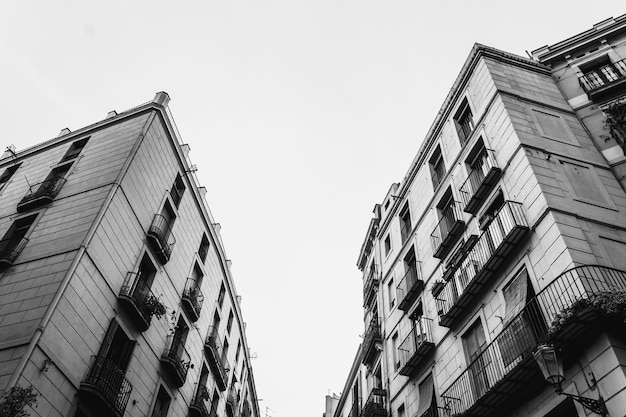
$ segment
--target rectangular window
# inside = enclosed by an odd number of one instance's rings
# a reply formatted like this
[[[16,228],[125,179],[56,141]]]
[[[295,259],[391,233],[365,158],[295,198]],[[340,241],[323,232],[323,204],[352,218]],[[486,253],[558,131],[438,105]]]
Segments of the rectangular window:
[[[75,159],[79,155],[89,139],[89,137],[74,142],[63,157],[60,162],[64,162],[69,161]]]
[[[205,262],[208,254],[209,246],[209,241],[205,233],[203,235],[198,251],[198,255],[203,263]]]
[[[177,174],[174,182],[170,191],[170,194],[175,206],[178,208],[182,199],[182,197],[186,188],[180,174]]]
[[[384,252],[385,256],[389,255],[389,254],[391,251],[391,234],[388,234],[384,240]]]
[[[227,333],[230,334],[232,327],[233,320],[234,316],[232,310],[230,310],[227,322]]]
[[[401,239],[403,243],[408,239],[411,233],[412,229],[410,210],[408,202],[404,207],[399,216],[400,220],[401,235]]]
[[[392,279],[391,278],[387,285],[389,307],[390,311],[395,305],[396,299],[396,294],[394,286],[394,280]]]
[[[29,240],[25,237],[37,217],[36,214],[16,220],[0,241],[0,270],[10,267],[15,261]]]
[[[218,304],[220,308],[224,305],[223,304],[225,296],[225,287],[223,281],[221,284],[219,293],[218,298]]]
[[[241,342],[239,339],[238,343],[236,353],[235,361],[237,362],[239,360],[241,349]]]
[[[483,352],[487,344],[483,327],[479,319],[468,331],[462,338],[466,354],[468,366],[475,361],[477,362],[471,366],[471,377],[476,390],[476,395],[479,398],[487,392],[487,388],[490,386],[487,377],[487,373],[492,366],[491,355],[489,351]]]
[[[398,334],[399,333],[395,332],[392,337],[391,340],[392,361],[393,363],[394,371],[398,371],[400,366],[399,357],[397,350],[398,344]]]
[[[443,180],[446,170],[440,147],[438,145],[434,152],[429,161],[429,164],[431,173],[431,177],[434,189],[436,189]]]
[[[472,133],[474,129],[474,124],[473,117],[467,98],[465,98],[462,102],[453,119],[455,123],[461,144],[463,144],[468,140]]]
[[[0,177],[0,192],[3,190],[8,183],[11,178],[18,169],[20,165],[20,164],[9,167],[7,168],[6,168]]]
[[[162,386],[159,389],[151,417],[163,417],[167,416],[171,400],[170,396],[168,394]]]

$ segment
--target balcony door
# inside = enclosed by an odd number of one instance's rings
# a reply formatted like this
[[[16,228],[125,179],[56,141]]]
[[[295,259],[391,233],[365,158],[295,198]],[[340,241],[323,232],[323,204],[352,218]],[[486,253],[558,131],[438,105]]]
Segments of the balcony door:
[[[471,383],[475,401],[486,393],[490,384],[489,384],[487,372],[491,362],[491,357],[487,354],[482,354],[487,345],[483,325],[479,319],[463,337],[463,340],[469,365],[471,378]]]
[[[505,230],[504,215],[498,215],[505,202],[504,197],[501,191],[499,191],[495,198],[493,198],[490,204],[481,217],[480,223],[484,229],[488,227],[488,241],[490,252],[491,254],[502,243],[506,235]]]
[[[110,366],[118,370],[123,374],[125,374],[134,346],[134,341],[130,340],[124,331],[122,330],[117,321],[113,320],[110,325],[100,350],[98,356],[103,359],[103,370]]]

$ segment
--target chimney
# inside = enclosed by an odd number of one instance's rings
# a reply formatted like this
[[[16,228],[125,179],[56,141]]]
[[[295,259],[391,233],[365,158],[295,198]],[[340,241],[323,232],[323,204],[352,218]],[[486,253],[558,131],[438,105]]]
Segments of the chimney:
[[[168,105],[170,99],[169,95],[165,92],[157,92],[153,100],[154,103],[159,104],[164,107]]]
[[[108,111],[106,118],[106,119],[113,118],[113,117],[117,116],[118,113],[114,110],[113,110],[109,112]]]
[[[66,127],[67,128],[62,129],[58,135],[57,137],[60,137],[68,134],[72,132],[71,131],[70,129]]]

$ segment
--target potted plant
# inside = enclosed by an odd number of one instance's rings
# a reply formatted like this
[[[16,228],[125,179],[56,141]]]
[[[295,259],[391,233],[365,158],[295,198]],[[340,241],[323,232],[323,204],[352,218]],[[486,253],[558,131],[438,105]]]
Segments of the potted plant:
[[[146,313],[150,316],[154,315],[159,319],[164,315],[165,315],[167,311],[165,307],[161,301],[155,295],[151,294],[146,298],[145,309]]]

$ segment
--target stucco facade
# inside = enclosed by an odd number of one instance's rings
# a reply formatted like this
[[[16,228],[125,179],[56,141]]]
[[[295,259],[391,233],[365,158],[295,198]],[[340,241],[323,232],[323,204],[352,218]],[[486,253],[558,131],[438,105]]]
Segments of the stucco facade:
[[[167,107],[169,96],[159,92],[154,100],[119,114],[112,112],[103,120],[74,132],[64,131],[56,138],[20,152],[7,151],[0,160],[0,174],[4,175],[0,189],[0,266],[0,395],[12,386],[33,387],[38,396],[37,407],[29,410],[31,416],[86,416],[107,415],[128,416],[259,416],[258,405],[239,300],[219,233],[191,167],[188,145],[183,145]]]

